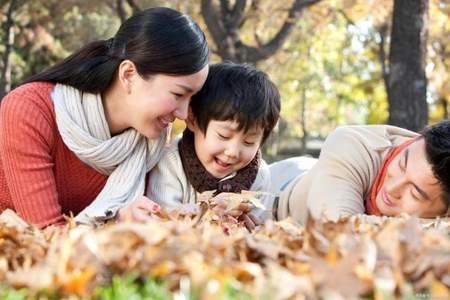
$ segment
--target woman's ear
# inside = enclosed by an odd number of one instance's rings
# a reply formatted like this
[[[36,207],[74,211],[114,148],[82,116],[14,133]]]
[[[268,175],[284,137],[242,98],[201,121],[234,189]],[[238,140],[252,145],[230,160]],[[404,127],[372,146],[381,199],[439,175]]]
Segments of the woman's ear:
[[[137,70],[135,65],[132,61],[128,60],[125,60],[120,63],[118,70],[118,73],[119,81],[124,89],[129,94],[131,93],[133,80],[136,75],[138,75]]]
[[[194,115],[193,114],[191,107],[189,107],[188,111],[188,115],[185,121],[188,129],[193,132],[196,130],[197,126]]]

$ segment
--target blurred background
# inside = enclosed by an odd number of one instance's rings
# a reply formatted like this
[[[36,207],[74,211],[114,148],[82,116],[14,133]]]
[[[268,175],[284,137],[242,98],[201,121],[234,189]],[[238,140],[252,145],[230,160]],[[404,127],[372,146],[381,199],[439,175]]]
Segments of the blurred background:
[[[167,1],[145,0],[0,0],[0,96],[2,97],[27,77],[40,71],[60,60],[89,41],[108,38],[114,35],[121,22],[136,11],[153,6],[167,6],[188,14],[198,22],[207,35],[212,53],[212,63],[225,60],[252,64],[267,72],[280,89],[282,100],[282,117],[273,135],[263,148],[268,161],[301,154],[318,155],[323,138],[337,126],[344,124],[391,124],[418,131],[428,124],[448,117],[450,96],[450,0],[444,0],[175,0]],[[177,122],[174,129],[175,133],[181,132],[183,123]]]

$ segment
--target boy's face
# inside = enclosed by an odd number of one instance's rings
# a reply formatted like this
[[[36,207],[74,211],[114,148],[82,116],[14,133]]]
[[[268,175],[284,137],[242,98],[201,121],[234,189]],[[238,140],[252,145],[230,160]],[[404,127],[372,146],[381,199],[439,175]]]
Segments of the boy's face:
[[[246,132],[238,130],[238,123],[233,121],[222,121],[210,120],[205,134],[194,124],[189,125],[190,130],[193,131],[195,138],[195,151],[201,163],[210,174],[217,178],[223,178],[247,166],[254,158],[261,144],[263,133],[263,128],[253,128]]]
[[[393,161],[389,164],[384,182],[376,198],[377,205],[381,213],[388,216],[395,216],[401,213],[406,213],[422,217],[435,217],[441,215],[446,212],[446,207],[442,198],[442,189],[437,179],[433,174],[431,166],[426,158],[425,145],[424,139],[422,137],[410,145],[395,157]]]

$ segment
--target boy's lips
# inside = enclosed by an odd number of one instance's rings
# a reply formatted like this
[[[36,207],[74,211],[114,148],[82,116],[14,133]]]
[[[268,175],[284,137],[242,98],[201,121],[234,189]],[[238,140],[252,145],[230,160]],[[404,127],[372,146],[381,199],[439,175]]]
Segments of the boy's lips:
[[[215,156],[214,160],[217,165],[222,169],[225,170],[229,170],[227,169],[231,168],[232,164],[227,163],[223,161],[216,157]]]

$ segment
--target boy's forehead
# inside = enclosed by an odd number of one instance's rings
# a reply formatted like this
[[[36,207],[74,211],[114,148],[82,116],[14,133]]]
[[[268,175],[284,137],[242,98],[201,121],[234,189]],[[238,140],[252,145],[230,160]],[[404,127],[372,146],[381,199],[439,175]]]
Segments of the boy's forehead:
[[[208,126],[214,125],[213,126],[225,129],[235,131],[239,131],[243,129],[239,129],[240,125],[237,121],[233,120],[220,121],[218,120],[211,120]],[[264,131],[263,130],[260,126],[255,125],[249,129],[247,133],[250,134],[258,134]]]

